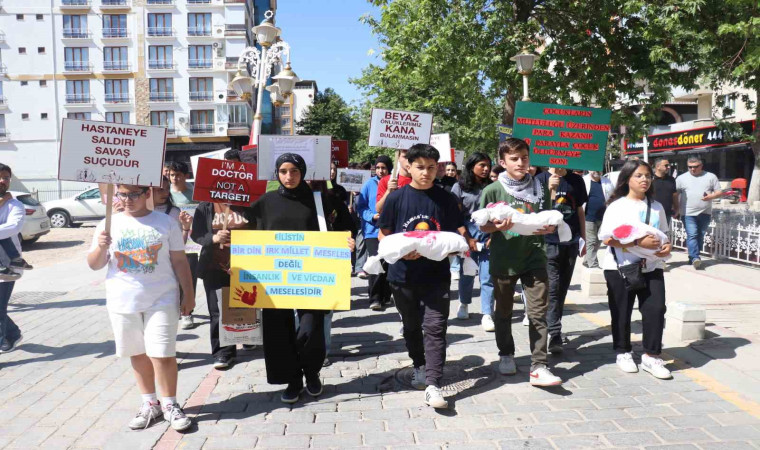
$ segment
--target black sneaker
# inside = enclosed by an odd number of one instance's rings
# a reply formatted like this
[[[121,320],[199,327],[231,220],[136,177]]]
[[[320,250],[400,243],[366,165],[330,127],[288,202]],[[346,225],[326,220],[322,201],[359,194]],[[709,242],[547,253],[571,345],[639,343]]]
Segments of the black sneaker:
[[[227,370],[230,366],[234,365],[234,358],[227,356],[217,356],[214,362],[213,367],[218,370]]]
[[[370,304],[370,309],[374,311],[378,311],[382,310],[383,307],[381,302],[378,300],[373,300]]]
[[[15,269],[28,270],[32,270],[33,266],[29,265],[23,258],[18,258],[10,261],[9,267]]]
[[[292,404],[297,402],[300,396],[303,391],[303,380],[299,380],[289,384],[281,396],[281,402],[288,404]]]
[[[553,354],[558,354],[563,352],[563,343],[561,335],[550,336],[548,347],[548,351]]]
[[[7,267],[0,269],[0,280],[5,281],[15,281],[21,278],[22,274],[16,272]]]
[[[257,347],[256,345],[248,344],[243,344],[243,349],[247,351],[255,350]]]
[[[19,346],[23,338],[21,334],[17,339],[13,340],[5,339],[1,345],[0,343],[0,353],[5,353],[10,352],[14,350]]]
[[[317,397],[323,393],[323,385],[318,375],[311,379],[307,379],[306,384],[306,391],[313,397]]]

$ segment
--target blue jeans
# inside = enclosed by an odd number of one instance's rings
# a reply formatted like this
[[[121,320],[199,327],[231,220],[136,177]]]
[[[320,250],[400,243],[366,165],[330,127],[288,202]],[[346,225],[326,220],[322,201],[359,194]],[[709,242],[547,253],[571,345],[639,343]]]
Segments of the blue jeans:
[[[20,329],[18,327],[8,315],[8,305],[15,283],[16,282],[0,282],[0,345],[7,339],[11,341],[17,340],[21,335]]]
[[[494,288],[489,269],[489,259],[490,251],[486,249],[481,252],[470,252],[471,256],[479,266],[479,271],[481,307],[481,313],[491,315],[493,312],[493,292]],[[459,281],[459,299],[462,304],[471,304],[475,276],[467,276],[461,273]]]
[[[459,273],[461,264],[460,263],[460,258],[455,256],[451,261],[450,266],[450,271],[453,273]]]
[[[700,252],[703,247],[704,241],[704,237],[709,227],[711,216],[712,215],[703,213],[696,216],[684,216],[684,225],[687,235],[687,245],[689,257],[689,263],[692,263],[696,259],[700,259]]]

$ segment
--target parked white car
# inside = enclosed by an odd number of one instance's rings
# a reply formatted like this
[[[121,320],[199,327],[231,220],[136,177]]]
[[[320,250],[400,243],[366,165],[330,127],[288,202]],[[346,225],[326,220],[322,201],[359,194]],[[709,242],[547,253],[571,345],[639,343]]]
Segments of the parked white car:
[[[68,227],[79,222],[93,220],[99,220],[104,218],[106,213],[106,206],[102,203],[99,189],[96,187],[82,192],[75,196],[65,199],[48,201],[44,203],[49,218],[53,228],[59,228]]]
[[[20,235],[20,240],[25,243],[32,243],[38,240],[41,236],[50,232],[51,226],[50,221],[46,213],[45,207],[36,200],[30,193],[14,191],[9,191],[12,195],[24,205],[25,211],[25,218]]]

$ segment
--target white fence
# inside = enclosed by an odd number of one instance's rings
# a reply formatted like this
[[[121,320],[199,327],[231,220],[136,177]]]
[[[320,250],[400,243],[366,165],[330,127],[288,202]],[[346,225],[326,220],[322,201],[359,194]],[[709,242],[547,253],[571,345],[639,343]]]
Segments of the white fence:
[[[756,216],[739,214],[738,218],[733,214],[723,213],[719,210],[714,210],[712,219],[705,237],[702,252],[718,259],[727,259],[760,266],[760,225]],[[672,219],[673,247],[687,249],[687,235],[683,224],[680,220]]]

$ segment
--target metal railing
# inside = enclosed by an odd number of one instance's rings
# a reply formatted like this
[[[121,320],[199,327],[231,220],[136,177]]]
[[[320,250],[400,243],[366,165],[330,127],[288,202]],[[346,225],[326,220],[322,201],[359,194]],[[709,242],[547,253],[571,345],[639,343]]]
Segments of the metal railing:
[[[66,94],[65,100],[67,104],[88,104],[93,102],[93,98],[88,94]]]
[[[82,192],[81,188],[76,190],[32,190],[30,194],[40,203],[48,201],[57,200],[72,197]]]
[[[210,4],[211,2],[211,0],[187,0],[187,4],[190,5],[195,5]]]
[[[148,27],[148,36],[158,37],[165,36],[175,36],[175,30],[171,27]]]
[[[129,36],[128,28],[103,28],[103,38],[125,38]]]
[[[104,71],[128,71],[130,68],[130,64],[125,61],[104,61],[103,66]]]
[[[198,26],[194,27],[188,27],[188,36],[211,36],[211,27],[209,26]]]
[[[191,134],[212,134],[214,131],[214,124],[190,124],[190,130]]]
[[[130,6],[131,1],[127,0],[101,0],[101,7],[125,7]]]
[[[64,70],[70,72],[91,72],[93,67],[91,63],[82,61],[65,61],[64,64]]]
[[[5,106],[7,103],[7,98],[4,96],[0,96],[0,105],[1,105]]]
[[[105,96],[105,103],[129,103],[131,100],[128,94],[124,93],[106,93]]]
[[[63,37],[73,39],[87,39],[91,37],[91,33],[86,29],[82,28],[78,29],[70,28],[63,28]]]
[[[0,128],[0,138],[6,139],[9,137],[10,133],[7,129],[4,128]]]
[[[213,93],[210,91],[197,91],[195,92],[190,92],[189,97],[190,101],[204,102],[213,101]]]
[[[0,64],[0,74],[5,74],[7,72],[7,68],[5,64]]]
[[[188,66],[190,69],[194,69],[211,68],[213,60],[210,58],[206,59],[189,59],[188,62]]]
[[[173,69],[177,66],[173,61],[169,60],[149,60],[149,69],[154,69],[169,70]]]
[[[228,124],[228,128],[243,128],[250,129],[251,124],[246,122],[229,122]]]
[[[6,36],[4,32],[0,31],[0,43],[4,43],[6,40]]]
[[[718,259],[726,259],[760,266],[760,214],[740,210],[734,211],[714,209],[711,222],[705,236],[701,252],[712,256]],[[682,220],[672,219],[673,244],[674,248],[687,249],[687,233]]]
[[[175,2],[175,0],[147,0],[147,5],[173,5]]]
[[[149,97],[149,101],[158,102],[176,102],[176,95],[172,92],[150,92]]]
[[[81,7],[90,5],[90,0],[61,0],[61,5],[65,7],[70,6]]]

